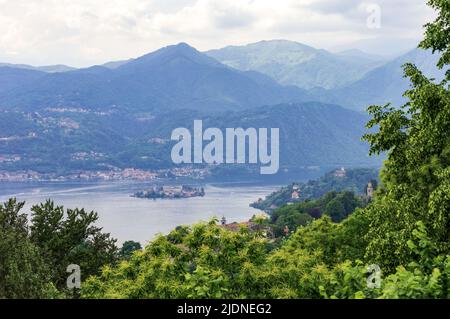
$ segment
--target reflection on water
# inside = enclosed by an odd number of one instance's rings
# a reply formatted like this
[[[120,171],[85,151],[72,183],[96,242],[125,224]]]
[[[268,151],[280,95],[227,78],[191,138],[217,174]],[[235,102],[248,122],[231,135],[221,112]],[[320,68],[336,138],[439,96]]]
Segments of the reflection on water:
[[[55,183],[41,182],[39,183],[0,183],[0,198],[2,202],[11,197],[15,197],[19,200],[26,201],[24,212],[29,212],[31,206],[51,198],[56,204],[71,208],[78,207],[97,211],[99,215],[99,225],[121,242],[128,240],[134,240],[144,243],[150,240],[158,233],[166,233],[179,225],[191,224],[200,221],[206,221],[215,216],[219,218],[225,216],[228,222],[248,220],[253,214],[262,213],[248,206],[250,203],[271,193],[278,186],[263,186],[235,185],[231,186],[217,185],[205,185],[206,196],[202,197],[169,200],[165,199],[152,200],[135,198],[130,196],[136,191],[145,189],[149,185],[142,183]]]

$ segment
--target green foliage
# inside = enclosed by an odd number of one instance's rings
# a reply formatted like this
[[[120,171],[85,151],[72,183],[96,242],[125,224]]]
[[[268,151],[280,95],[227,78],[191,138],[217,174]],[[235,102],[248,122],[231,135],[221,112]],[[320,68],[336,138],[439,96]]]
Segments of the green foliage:
[[[438,63],[438,67],[441,69],[450,64],[450,12],[448,0],[429,0],[428,4],[438,12],[437,18],[434,22],[426,24],[425,39],[420,43],[420,47],[426,49],[432,49],[433,52],[438,51],[443,53]],[[447,72],[447,80],[450,80],[450,69]]]
[[[284,235],[285,226],[286,228],[287,226],[289,231],[294,231],[300,226],[305,226],[314,219],[308,214],[300,210],[299,207],[292,205],[287,205],[277,210],[271,214],[271,219],[270,226],[272,226],[274,230],[275,236],[279,237]]]
[[[347,169],[344,176],[336,176],[334,171],[329,172],[317,180],[310,180],[305,183],[295,183],[280,189],[267,196],[264,200],[253,203],[252,207],[267,211],[274,210],[270,207],[273,205],[280,207],[290,202],[297,202],[291,198],[295,186],[298,190],[300,197],[298,201],[304,201],[312,199],[317,199],[325,195],[330,192],[336,192],[349,191],[359,195],[364,195],[366,192],[368,182],[372,182],[373,188],[377,188],[378,170],[376,169],[356,168],[358,169]]]
[[[388,276],[384,283],[381,298],[449,298],[450,288],[450,255],[447,250],[447,254],[442,254],[436,244],[432,239],[423,222],[418,221],[412,233],[413,239],[408,241],[408,246],[415,258],[406,267],[402,266],[397,267],[396,272]]]
[[[48,264],[52,269],[52,280],[59,289],[64,289],[66,282],[67,274],[66,269],[69,264],[78,264],[82,270],[82,275],[86,277],[90,275],[96,274],[103,265],[114,263],[117,253],[117,249],[115,245],[115,239],[111,239],[109,234],[100,232],[103,230],[94,225],[98,218],[97,212],[87,212],[83,209],[70,209],[64,210],[63,206],[55,206],[53,202],[49,200],[42,204],[31,207],[32,214],[30,230],[30,238],[34,244],[41,248]]]
[[[417,221],[423,222],[426,228],[431,231],[433,241],[441,252],[447,252],[449,248],[449,224],[450,190],[449,186],[450,146],[450,92],[448,86],[448,79],[439,83],[427,78],[413,64],[405,64],[405,77],[410,79],[412,86],[405,94],[409,101],[400,109],[387,106],[370,106],[369,113],[374,117],[368,124],[369,128],[378,127],[378,132],[365,135],[365,139],[371,144],[371,153],[388,152],[388,158],[381,173],[383,187],[373,204],[367,209],[367,214],[371,221],[367,236],[368,244],[366,255],[367,259],[380,264],[392,272],[399,266],[407,264],[414,259],[407,245],[412,238],[412,230]],[[447,1],[432,0],[428,3],[438,11],[438,17],[434,23],[427,24],[425,38],[420,46],[443,53],[438,65],[441,69],[449,66],[448,32],[450,11]]]
[[[49,280],[50,276],[50,269],[41,255],[38,247],[33,244],[29,238],[28,233],[27,218],[26,214],[21,214],[20,211],[24,204],[23,202],[17,202],[14,198],[0,205],[0,298],[39,298],[52,297],[55,292],[55,290]]]
[[[414,240],[410,241],[408,246],[412,253],[418,258],[405,267],[400,265],[395,272],[384,278],[382,270],[380,288],[371,288],[367,285],[368,275],[368,266],[356,258],[354,263],[348,260],[343,261],[347,256],[338,250],[345,247],[341,242],[339,234],[342,224],[332,224],[326,220],[316,221],[308,227],[302,228],[280,249],[272,254],[269,258],[271,279],[274,286],[269,291],[269,297],[276,298],[392,298],[448,298],[450,292],[449,288],[450,278],[450,254],[440,254],[438,249],[434,245],[423,223],[417,223],[412,233]],[[329,255],[341,256],[341,260],[328,260]],[[321,238],[324,234],[327,239]],[[329,226],[334,225],[334,229]]]
[[[122,246],[118,253],[119,257],[120,258],[125,259],[129,259],[135,251],[139,251],[142,250],[142,247],[140,243],[139,242],[131,241],[125,241]]]
[[[277,237],[284,235],[284,230],[287,225],[289,231],[295,231],[300,226],[305,226],[313,220],[325,215],[329,216],[335,222],[340,222],[352,213],[359,207],[363,207],[366,203],[360,198],[356,196],[351,192],[347,191],[344,191],[340,193],[332,192],[328,193],[320,198],[315,200],[309,200],[302,202],[289,204],[275,210],[270,213],[270,221],[269,225],[272,226]]]
[[[264,264],[267,253],[265,246],[265,240],[258,232],[254,233],[244,229],[238,232],[230,231],[217,225],[215,220],[205,224],[200,224],[187,228],[181,228],[177,231],[172,232],[170,238],[176,238],[175,242],[166,237],[161,236],[148,245],[143,252],[137,252],[127,261],[121,262],[119,266],[114,268],[110,267],[104,268],[100,276],[87,279],[82,290],[85,297],[95,298],[99,297],[116,298],[217,298],[258,297],[258,282],[252,281],[249,275]]]
[[[50,201],[32,207],[32,218],[29,226],[27,215],[19,212],[24,207],[24,202],[17,202],[15,198],[8,201],[0,206],[0,298],[60,298],[73,295],[66,292],[67,267],[71,264],[79,265],[83,276],[89,276],[98,273],[103,265],[115,263],[117,252],[114,240],[110,238],[109,234],[102,233],[100,228],[93,225],[98,218],[96,212],[86,213],[83,209],[65,210],[60,206],[56,206]]]
[[[417,223],[412,234],[413,240],[407,244],[412,254],[417,256],[417,262],[411,263],[405,267],[399,266],[393,274],[382,274],[379,288],[368,287],[368,265],[346,251],[347,245],[344,234],[347,230],[344,223],[336,224],[328,217],[324,217],[305,227],[300,228],[276,250],[266,251],[264,243],[269,240],[244,230],[234,232],[216,225],[215,219],[208,224],[200,224],[187,228],[179,228],[183,231],[182,242],[175,244],[169,241],[167,237],[161,236],[146,247],[144,251],[135,253],[128,261],[123,261],[116,267],[105,267],[99,277],[90,277],[83,285],[83,297],[88,298],[446,298],[449,293],[450,271],[450,255],[444,255],[439,253],[423,223]]]

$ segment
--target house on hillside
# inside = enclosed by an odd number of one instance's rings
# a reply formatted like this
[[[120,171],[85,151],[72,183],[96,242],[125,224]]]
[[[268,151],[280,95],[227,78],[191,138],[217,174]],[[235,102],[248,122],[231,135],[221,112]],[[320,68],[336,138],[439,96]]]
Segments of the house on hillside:
[[[367,186],[366,195],[369,199],[372,199],[373,197],[374,188],[372,182],[369,182]]]
[[[334,172],[334,176],[337,177],[345,177],[346,175],[346,171],[344,167],[341,167],[341,169],[339,169]]]
[[[300,195],[299,191],[295,190],[294,190],[291,195],[291,199],[294,200],[298,200],[300,199]]]

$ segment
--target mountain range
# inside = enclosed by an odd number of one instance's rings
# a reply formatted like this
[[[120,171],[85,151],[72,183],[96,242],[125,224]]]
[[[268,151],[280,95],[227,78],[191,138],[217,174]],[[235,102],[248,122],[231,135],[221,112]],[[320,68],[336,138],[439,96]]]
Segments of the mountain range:
[[[306,92],[299,88],[282,86],[268,76],[251,71],[240,71],[226,66],[191,47],[183,43],[177,45],[166,47],[113,68],[102,66],[57,73],[33,73],[33,81],[29,81],[21,86],[15,86],[0,95],[0,108],[19,108],[25,110],[62,106],[108,109],[116,107],[135,110],[156,111],[168,109],[194,109],[207,112],[237,110],[267,104],[272,104],[306,100]],[[10,68],[0,68],[0,74],[13,72]],[[17,69],[17,73],[22,74],[23,69]]]
[[[267,75],[284,85],[294,85],[304,89],[320,88],[331,89],[344,86],[362,78],[366,73],[380,65],[385,61],[383,57],[372,55],[356,50],[351,50],[335,54],[299,43],[285,40],[273,40],[254,43],[243,46],[229,46],[221,49],[208,51],[205,53],[223,63],[237,69],[247,71],[257,71]]]
[[[312,94],[316,96],[316,100],[335,104],[344,105],[348,108],[363,112],[369,105],[384,105],[391,102],[394,106],[399,106],[404,104],[406,100],[403,96],[403,92],[410,88],[410,80],[404,77],[402,66],[406,63],[414,63],[427,77],[435,79],[435,81],[441,81],[445,75],[445,71],[437,69],[436,65],[439,59],[439,55],[419,49],[415,49],[383,65],[368,72],[362,79],[343,87],[330,90],[318,90]]]
[[[419,49],[415,49],[391,61],[385,61],[382,57],[355,50],[349,50],[337,53],[320,50],[298,43],[284,40],[260,41],[244,46],[231,46],[202,53],[184,43],[166,47],[136,59],[110,62],[97,66],[75,70],[69,67],[59,66],[60,71],[55,72],[57,67],[38,67],[15,65],[0,66],[0,107],[38,108],[60,106],[87,106],[95,108],[127,107],[144,110],[178,109],[189,108],[208,112],[238,110],[261,105],[296,102],[317,101],[334,104],[358,111],[365,111],[368,105],[392,103],[399,105],[405,102],[402,95],[409,85],[409,81],[403,77],[402,65],[407,62],[413,62],[430,77],[442,79],[445,72],[436,69],[438,55]]]
[[[282,168],[321,166],[375,166],[380,164],[380,158],[367,156],[368,146],[360,140],[368,117],[362,112],[368,104],[388,102],[401,103],[401,95],[409,83],[402,76],[401,65],[408,61],[417,63],[430,76],[440,78],[444,72],[433,71],[437,56],[417,49],[390,62],[382,62],[382,58],[354,50],[332,53],[285,41],[266,41],[243,47],[231,47],[203,53],[184,43],[163,48],[136,59],[112,62],[90,68],[54,70],[10,65],[0,67],[0,158],[21,158],[16,161],[0,160],[0,170],[32,170],[66,172],[75,170],[135,167],[149,169],[173,166],[170,160],[170,133],[176,127],[191,127],[194,119],[203,119],[205,125],[222,128],[231,127],[280,127],[280,159]],[[285,83],[269,72],[278,68],[280,74],[292,68],[292,79],[305,76],[310,83],[303,87]]]
[[[64,65],[58,65],[38,66],[34,66],[23,64],[22,64],[1,63],[0,62],[0,67],[6,67],[22,69],[39,71],[51,73],[62,72],[71,71],[76,69],[76,68]]]
[[[221,49],[208,51],[205,53],[228,65],[241,70],[253,70],[270,76],[282,84],[293,85],[307,90],[310,100],[336,104],[358,111],[365,111],[369,105],[378,104],[383,105],[390,102],[395,105],[399,106],[405,103],[403,92],[409,88],[409,80],[404,78],[402,65],[408,62],[413,63],[421,69],[425,75],[438,81],[444,79],[445,71],[436,68],[439,55],[416,48],[392,60],[388,60],[382,56],[373,55],[357,50],[348,50],[336,53],[316,49],[297,42],[282,40],[274,40],[270,41],[263,41],[243,46],[229,46]]]

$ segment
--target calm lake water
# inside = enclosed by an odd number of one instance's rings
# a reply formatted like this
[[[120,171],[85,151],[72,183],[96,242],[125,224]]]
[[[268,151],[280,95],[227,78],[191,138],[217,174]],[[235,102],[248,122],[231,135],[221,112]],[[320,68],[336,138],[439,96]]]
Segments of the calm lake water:
[[[248,207],[250,203],[264,197],[278,188],[278,186],[226,185],[204,185],[206,196],[183,199],[161,199],[153,200],[130,197],[135,191],[147,189],[150,184],[146,183],[90,183],[34,182],[32,183],[0,183],[0,201],[3,202],[11,197],[15,197],[19,200],[26,201],[24,212],[29,212],[32,205],[42,202],[50,198],[57,204],[69,208],[83,208],[97,211],[99,215],[98,225],[103,227],[104,231],[109,232],[121,243],[126,240],[140,241],[143,245],[159,233],[167,233],[179,225],[187,225],[202,221],[207,221],[214,216],[220,218],[225,215],[227,222],[248,220],[253,214],[261,213],[261,211]]]

